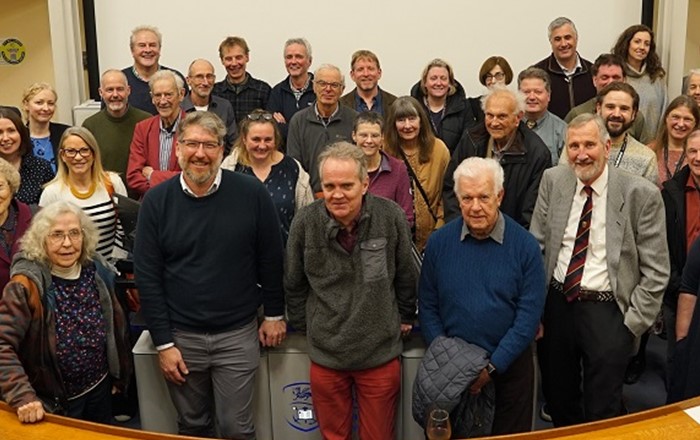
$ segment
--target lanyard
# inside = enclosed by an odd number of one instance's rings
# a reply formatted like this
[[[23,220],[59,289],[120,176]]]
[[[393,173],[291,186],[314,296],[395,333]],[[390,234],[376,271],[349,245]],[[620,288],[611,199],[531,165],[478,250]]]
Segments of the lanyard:
[[[664,164],[666,171],[667,175],[667,179],[671,179],[681,168],[685,158],[685,149],[681,154],[676,164],[675,169],[672,174],[668,166],[669,154],[668,147],[663,149],[664,157]]]
[[[615,160],[614,165],[615,168],[618,168],[625,153],[626,148],[627,146],[628,138],[628,134],[624,134],[626,135]]]

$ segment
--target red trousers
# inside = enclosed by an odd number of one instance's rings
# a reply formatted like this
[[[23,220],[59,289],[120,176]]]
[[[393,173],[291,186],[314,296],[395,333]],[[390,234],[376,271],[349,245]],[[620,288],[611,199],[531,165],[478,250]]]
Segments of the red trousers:
[[[395,418],[401,381],[399,357],[377,367],[362,370],[348,371],[330,369],[311,362],[310,381],[314,408],[322,436],[327,440],[351,440],[352,430],[352,389],[354,385],[359,411],[359,436],[360,440],[395,439]]]

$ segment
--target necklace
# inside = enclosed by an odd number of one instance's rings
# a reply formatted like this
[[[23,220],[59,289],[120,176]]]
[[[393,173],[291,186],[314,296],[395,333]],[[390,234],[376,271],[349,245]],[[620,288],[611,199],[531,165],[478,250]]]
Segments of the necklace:
[[[87,192],[82,192],[78,191],[78,189],[74,187],[72,183],[69,183],[70,190],[73,196],[77,198],[82,200],[90,198],[95,192],[96,190],[96,182],[93,181],[89,187]]]
[[[669,159],[669,151],[668,147],[663,149],[664,157],[664,163],[667,175],[667,179],[670,179],[678,172],[682,166],[685,159],[685,151],[683,150],[678,160],[675,165],[675,169],[672,173],[668,165]]]

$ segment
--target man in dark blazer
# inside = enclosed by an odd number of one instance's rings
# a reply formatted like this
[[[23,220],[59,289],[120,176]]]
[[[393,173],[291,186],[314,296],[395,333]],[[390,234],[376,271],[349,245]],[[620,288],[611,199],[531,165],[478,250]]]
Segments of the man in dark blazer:
[[[623,413],[622,390],[625,371],[629,358],[635,351],[637,339],[650,327],[658,313],[669,276],[669,257],[665,234],[664,208],[659,190],[647,180],[607,165],[611,142],[603,121],[597,115],[583,114],[571,121],[567,129],[566,148],[568,164],[548,169],[543,175],[531,223],[530,230],[539,242],[544,254],[546,277],[550,282],[543,320],[544,336],[541,341],[547,373],[543,378],[550,390],[548,401],[554,425],[563,426],[614,417]]]
[[[352,91],[345,95],[340,100],[341,104],[345,105],[360,113],[364,111],[372,111],[386,117],[388,110],[392,103],[396,100],[396,96],[383,90],[378,86],[378,82],[381,78],[382,72],[378,58],[374,53],[368,50],[359,50],[352,54],[350,77],[356,83],[356,87]]]

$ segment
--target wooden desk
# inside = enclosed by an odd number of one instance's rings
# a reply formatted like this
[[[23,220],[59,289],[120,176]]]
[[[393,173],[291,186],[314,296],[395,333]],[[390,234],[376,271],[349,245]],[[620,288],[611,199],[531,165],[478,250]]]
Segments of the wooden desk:
[[[700,405],[700,398],[695,398],[680,403],[666,406],[614,419],[571,427],[541,431],[518,435],[489,437],[493,440],[541,440],[545,439],[594,440],[685,440],[700,439],[700,425],[682,410]],[[35,424],[22,424],[18,421],[15,413],[5,403],[0,403],[0,439],[5,440],[114,440],[118,439],[167,440],[195,440],[195,438],[142,431],[101,425],[47,414],[45,421]]]

